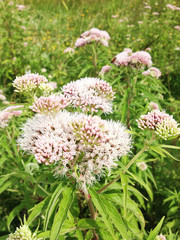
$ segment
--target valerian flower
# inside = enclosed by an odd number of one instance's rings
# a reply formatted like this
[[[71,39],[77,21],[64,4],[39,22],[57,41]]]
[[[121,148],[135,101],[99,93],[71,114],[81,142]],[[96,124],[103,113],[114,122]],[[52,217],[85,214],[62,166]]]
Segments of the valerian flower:
[[[16,228],[16,229],[15,233],[11,234],[13,233],[9,234],[9,237],[5,240],[19,240],[17,239],[22,240],[39,240],[36,237],[36,235],[31,233],[30,228],[29,230],[28,226],[24,225],[19,228]]]
[[[77,183],[84,184],[91,184],[94,182],[106,172],[110,172],[112,168],[116,167],[118,158],[129,153],[131,146],[131,136],[126,132],[126,128],[118,122],[104,120],[97,116],[90,116],[84,114],[70,113],[66,111],[61,111],[54,116],[37,114],[34,118],[28,119],[23,128],[22,134],[18,141],[22,149],[33,154],[38,162],[47,165],[53,165],[54,171],[56,176],[61,176],[72,177],[76,179]]]
[[[38,98],[35,98],[35,102],[32,104],[34,105],[29,107],[35,112],[45,114],[51,114],[56,113],[65,108],[69,105],[69,102],[67,98],[61,94],[62,95],[56,96],[58,95],[51,95],[47,97],[40,96],[42,97]]]
[[[161,75],[161,72],[158,68],[153,67],[149,68],[146,72],[145,70],[142,74],[148,76],[154,77],[158,79]]]
[[[92,113],[97,112],[100,110],[106,113],[108,113],[112,111],[112,101],[114,97],[114,93],[111,86],[105,81],[100,79],[94,78],[84,78],[79,80],[71,82],[66,85],[63,86],[62,91],[64,95],[68,98],[71,103],[72,107],[76,108],[78,107],[83,111]]]
[[[13,82],[13,86],[16,90],[14,91],[18,92],[26,92],[24,93],[30,92],[37,88],[40,84],[48,82],[48,81],[45,76],[37,74],[29,73],[26,74],[22,76],[16,78]]]
[[[82,34],[81,34],[80,38],[77,39],[75,43],[75,47],[81,47],[93,42],[100,42],[102,45],[107,46],[108,46],[108,41],[110,40],[110,36],[109,35],[106,31],[100,30],[96,28],[92,28],[88,31],[87,31]]]
[[[157,135],[163,139],[166,140],[169,138],[178,136],[180,133],[180,128],[178,127],[179,125],[173,118],[173,116],[171,116],[163,111],[162,113],[159,109],[157,109],[150,112],[149,111],[147,115],[141,115],[140,117],[137,121],[138,123],[138,127],[142,129],[143,130],[148,129],[150,130],[154,130]]]

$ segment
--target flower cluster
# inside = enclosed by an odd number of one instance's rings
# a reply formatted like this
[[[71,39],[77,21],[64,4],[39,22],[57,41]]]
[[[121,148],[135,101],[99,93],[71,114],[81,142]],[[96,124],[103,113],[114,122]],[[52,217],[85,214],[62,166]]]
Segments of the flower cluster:
[[[145,171],[147,168],[147,164],[144,162],[140,162],[136,163],[137,166],[140,170]]]
[[[162,113],[159,109],[157,109],[150,112],[149,111],[147,115],[141,115],[141,117],[137,120],[138,122],[138,127],[143,130],[147,129],[154,130],[157,135],[165,140],[166,140],[171,137],[174,137],[180,134],[180,128],[178,128],[178,124],[173,118],[173,116],[171,116],[163,111]]]
[[[9,125],[8,124],[8,123],[10,119],[14,116],[18,116],[22,114],[22,110],[15,110],[14,112],[14,109],[16,109],[24,107],[24,105],[20,105],[18,106],[12,106],[8,107],[2,111],[0,111],[0,127],[3,128]]]
[[[73,48],[69,47],[65,49],[64,52],[65,53],[74,53],[75,51]]]
[[[178,25],[174,26],[174,28],[179,31],[180,31],[180,26]]]
[[[158,79],[161,75],[161,72],[158,68],[153,67],[149,68],[146,72],[145,70],[142,74],[148,76],[154,77]]]
[[[87,31],[82,34],[81,34],[80,38],[77,39],[75,43],[75,47],[81,47],[93,42],[100,42],[102,45],[107,46],[108,46],[108,42],[110,39],[110,38],[109,34],[105,31],[100,30],[96,28],[92,28],[88,31]]]
[[[161,235],[156,236],[155,240],[166,240],[166,237],[164,235],[160,234]]]
[[[45,114],[49,114],[56,113],[68,106],[69,103],[66,97],[61,94],[62,95],[57,96],[55,95],[51,95],[47,97],[43,97],[43,96],[39,98],[35,98],[35,103],[34,101],[33,106],[29,107],[35,112]]]
[[[134,53],[133,53],[131,49],[126,48],[124,51],[116,55],[114,59],[113,58],[112,63],[116,65],[117,66],[127,66],[129,65],[133,67],[140,68],[145,66],[150,67],[152,64],[151,57],[149,53],[145,51],[138,51]]]
[[[109,72],[110,71],[112,67],[108,65],[105,65],[105,67],[104,65],[99,73],[100,76],[104,75],[104,74]]]
[[[13,82],[13,87],[14,87],[17,89],[14,91],[19,92],[30,92],[37,88],[40,84],[48,82],[48,81],[45,76],[37,74],[29,73],[26,74],[22,76],[16,78]]]
[[[180,11],[180,7],[176,7],[175,5],[167,4],[166,7],[172,10],[176,10]]]
[[[120,157],[127,154],[130,151],[131,143],[130,135],[126,132],[124,127],[118,122],[102,120],[99,116],[88,116],[84,114],[70,113],[66,111],[61,111],[53,117],[48,115],[37,114],[34,118],[27,120],[23,128],[23,133],[19,139],[19,143],[22,149],[33,154],[38,162],[46,164],[46,165],[53,164],[55,173],[57,175],[64,175],[68,177],[74,177],[78,183],[85,184],[92,184],[95,180],[106,172],[111,170],[111,168],[116,166],[116,160]]]
[[[0,99],[1,101],[5,101],[6,100],[6,96],[4,95],[2,90],[0,88]]]
[[[84,78],[79,80],[71,82],[66,85],[63,86],[62,91],[64,95],[68,98],[71,103],[72,107],[78,108],[76,107],[78,107],[85,112],[98,112],[98,110],[102,110],[103,112],[108,113],[112,111],[112,101],[114,97],[114,93],[111,86],[106,82],[102,80],[95,78]]]
[[[5,240],[19,240],[17,239],[22,240],[38,240],[35,235],[36,234],[32,234],[28,227],[29,226],[24,225],[19,228],[16,228],[16,229],[15,233],[11,234],[13,233],[9,234],[9,237]]]

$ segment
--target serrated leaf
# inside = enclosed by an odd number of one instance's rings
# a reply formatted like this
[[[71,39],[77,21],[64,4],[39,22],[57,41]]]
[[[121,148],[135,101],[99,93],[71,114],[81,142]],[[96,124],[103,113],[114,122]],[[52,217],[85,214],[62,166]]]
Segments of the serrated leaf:
[[[53,224],[51,229],[50,240],[58,240],[59,235],[63,224],[67,217],[68,210],[69,210],[73,201],[73,189],[71,188],[64,188],[62,200],[61,200],[58,211],[55,216]]]
[[[144,226],[145,228],[145,221],[143,215],[141,211],[138,207],[136,203],[132,200],[131,199],[127,199],[127,209],[134,214],[139,221],[143,230]],[[116,203],[121,207],[123,207],[123,200],[122,196],[121,196],[118,194],[105,194],[106,198],[111,200],[112,201]]]
[[[105,205],[107,212],[111,219],[113,223],[122,236],[124,240],[128,240],[128,235],[126,227],[120,214],[114,206],[113,204],[108,201],[103,197],[103,202]]]
[[[158,234],[161,228],[165,217],[163,217],[158,224],[154,229],[155,230],[151,231],[147,239],[148,240],[154,240],[155,238]]]

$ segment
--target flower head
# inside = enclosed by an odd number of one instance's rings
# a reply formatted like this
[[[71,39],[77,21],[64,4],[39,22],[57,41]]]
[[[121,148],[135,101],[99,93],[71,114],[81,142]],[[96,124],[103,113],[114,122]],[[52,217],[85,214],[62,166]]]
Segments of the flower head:
[[[48,82],[48,81],[45,76],[37,74],[29,73],[26,74],[22,76],[18,77],[16,77],[16,78],[13,82],[13,87],[17,88],[16,89],[15,91],[20,92],[30,92],[37,88],[41,83],[45,83]]]
[[[163,139],[166,140],[171,137],[175,137],[179,135],[180,133],[180,128],[178,128],[178,124],[173,118],[173,116],[171,116],[168,114],[164,112],[162,112],[158,109],[157,109],[150,112],[146,115],[141,115],[141,117],[137,120],[138,124],[138,127],[142,129],[143,130],[147,129],[152,130],[154,130],[157,135]]]
[[[41,96],[40,98],[36,98],[34,104],[33,102],[33,106],[29,107],[33,110],[32,111],[43,114],[49,114],[56,113],[68,106],[69,103],[66,97],[62,95],[56,96],[57,95],[52,95],[48,97],[45,97]]]
[[[110,36],[109,35],[106,31],[100,30],[96,28],[91,28],[90,30],[83,33],[82,33],[80,38],[76,40],[75,45],[75,47],[80,47],[85,46],[85,45],[95,41],[96,42],[100,42],[102,45],[107,46],[108,46],[108,41],[110,40]]]
[[[107,171],[116,166],[116,162],[118,158],[126,154],[130,151],[131,143],[130,135],[125,131],[126,129],[118,122],[102,120],[99,116],[88,116],[84,114],[70,113],[65,111],[61,111],[54,116],[37,114],[32,119],[28,119],[23,128],[23,133],[19,139],[19,143],[22,149],[33,154],[38,162],[48,165],[53,163],[55,174],[58,176],[63,175],[75,178],[78,183],[85,184],[91,184]]]
[[[16,5],[16,6],[20,12],[21,11],[24,10],[26,7],[23,5]]]
[[[67,84],[67,85],[63,86],[62,90],[64,94],[71,102],[72,107],[79,107],[82,111],[94,113],[92,112],[98,112],[98,110],[102,110],[102,111],[107,113],[112,111],[112,101],[114,97],[114,93],[111,86],[106,82],[102,80],[95,78],[85,78],[81,79]]]
[[[22,240],[38,240],[35,235],[36,234],[32,234],[28,227],[29,226],[24,225],[19,228],[16,228],[16,229],[15,233],[11,234],[13,233],[9,234],[9,237],[5,240],[19,240],[17,239]]]
[[[166,240],[166,237],[163,235],[161,234],[155,237],[157,238],[154,240]]]
[[[158,79],[161,75],[161,72],[158,68],[153,67],[149,68],[146,72],[145,70],[142,74],[148,76],[154,77]]]
[[[137,68],[138,66],[140,67],[145,66],[150,67],[152,64],[151,57],[149,53],[145,51],[137,51],[139,52],[132,53],[132,55],[130,57],[130,62],[134,67],[134,64]]]
[[[99,74],[101,75],[105,75],[104,74],[109,72],[110,71],[112,67],[108,65],[104,65],[106,66],[103,66]]]
[[[65,53],[74,53],[75,51],[73,48],[69,47],[65,49],[64,52]]]
[[[135,165],[137,165],[139,169],[143,171],[147,169],[147,167],[146,163],[142,162],[139,162]]]
[[[14,110],[16,109],[24,107],[24,105],[21,105],[17,106],[12,106],[8,107],[2,111],[0,111],[0,127],[3,128],[9,125],[8,124],[8,123],[13,116],[18,116],[22,114],[22,110]]]

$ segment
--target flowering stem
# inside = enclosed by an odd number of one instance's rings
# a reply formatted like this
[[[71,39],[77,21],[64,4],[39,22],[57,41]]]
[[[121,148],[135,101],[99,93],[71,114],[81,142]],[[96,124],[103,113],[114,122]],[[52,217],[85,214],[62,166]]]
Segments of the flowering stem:
[[[95,211],[94,206],[92,202],[90,194],[89,194],[87,189],[86,186],[85,186],[83,190],[85,198],[86,198],[87,202],[91,217],[91,219],[96,220],[96,217],[97,215]],[[99,238],[95,231],[96,230],[93,230],[94,240],[99,240]]]
[[[125,174],[126,172],[135,161],[141,154],[147,150],[147,146],[145,145],[132,159],[125,168],[125,170],[121,173]],[[120,175],[119,175],[111,181],[109,183],[99,190],[98,189],[98,193],[101,193],[102,192],[108,187],[115,182],[120,179]]]
[[[89,194],[87,189],[85,186],[83,190],[84,194],[84,195],[87,201],[88,206],[90,213],[92,219],[95,220],[96,218],[95,211],[91,198],[90,194]]]

